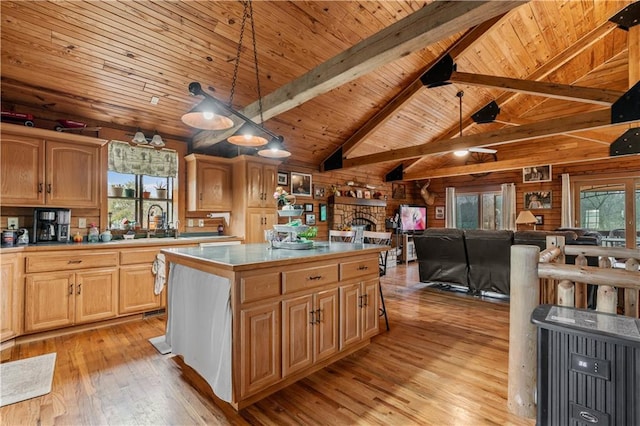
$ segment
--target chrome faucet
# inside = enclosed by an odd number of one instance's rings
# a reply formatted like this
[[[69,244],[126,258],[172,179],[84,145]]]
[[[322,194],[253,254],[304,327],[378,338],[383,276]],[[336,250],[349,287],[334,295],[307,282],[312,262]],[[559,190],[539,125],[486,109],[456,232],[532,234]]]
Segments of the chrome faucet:
[[[147,239],[148,237],[149,239],[150,235],[155,235],[155,232],[158,227],[157,224],[153,231],[150,228],[150,223],[151,223],[150,219],[153,214],[155,217],[155,212],[153,209],[157,207],[160,211],[162,216],[164,212],[163,209],[160,205],[156,204],[152,204],[149,208],[147,214]]]
[[[174,223],[174,239],[178,239],[179,237],[179,227],[180,221],[178,220],[177,219]]]

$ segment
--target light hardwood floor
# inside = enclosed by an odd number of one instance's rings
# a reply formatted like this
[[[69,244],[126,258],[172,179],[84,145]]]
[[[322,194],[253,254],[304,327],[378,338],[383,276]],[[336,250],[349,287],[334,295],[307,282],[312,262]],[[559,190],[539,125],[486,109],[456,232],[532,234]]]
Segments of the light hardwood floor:
[[[3,355],[10,361],[57,351],[57,358],[52,393],[0,409],[0,425],[162,425],[231,424],[382,425],[534,425],[535,421],[512,416],[506,409],[508,357],[508,304],[503,301],[480,300],[466,295],[429,289],[419,282],[416,264],[390,268],[383,282],[391,329],[376,336],[368,347],[237,413],[224,403],[218,405],[209,397],[199,392],[184,378],[180,362],[170,355],[159,355],[146,339],[163,334],[165,321],[159,317],[16,346]]]

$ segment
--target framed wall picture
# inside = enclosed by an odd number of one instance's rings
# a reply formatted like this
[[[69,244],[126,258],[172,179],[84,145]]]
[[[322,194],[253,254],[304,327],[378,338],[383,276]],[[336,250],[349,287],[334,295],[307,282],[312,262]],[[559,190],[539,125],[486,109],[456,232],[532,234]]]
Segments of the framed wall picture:
[[[544,223],[544,215],[534,215],[534,216],[536,219],[536,225],[543,225]]]
[[[392,186],[392,198],[395,199],[404,199],[406,195],[406,192],[405,185],[400,183],[393,183]]]
[[[541,166],[527,167],[523,168],[523,183],[538,182],[546,182],[552,180],[551,169],[551,165],[543,165]]]
[[[306,225],[315,225],[316,223],[316,215],[314,214],[306,214],[305,221]]]
[[[319,221],[322,222],[327,221],[327,204],[321,203],[323,204],[319,204]]]
[[[315,186],[314,189],[314,198],[324,198],[325,196],[325,187],[321,186]]]
[[[313,204],[311,203],[304,203],[304,211],[307,212],[313,212]]]
[[[436,206],[435,209],[435,219],[441,220],[445,219],[445,207],[443,206]]]
[[[538,209],[548,209],[552,208],[552,191],[535,191],[531,192],[524,192],[524,208],[529,210]]]
[[[291,172],[291,194],[298,196],[306,196],[311,197],[312,179],[312,175],[294,172]]]
[[[283,172],[278,172],[277,177],[277,184],[280,185],[287,185],[288,183],[288,174]]]

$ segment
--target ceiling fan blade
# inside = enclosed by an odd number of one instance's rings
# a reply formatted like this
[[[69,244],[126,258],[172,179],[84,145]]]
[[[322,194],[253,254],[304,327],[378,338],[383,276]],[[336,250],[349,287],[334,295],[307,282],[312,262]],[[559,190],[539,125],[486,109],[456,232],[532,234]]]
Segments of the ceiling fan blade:
[[[484,153],[493,154],[497,153],[497,150],[493,149],[477,147],[478,148],[469,148],[468,151],[473,152]]]

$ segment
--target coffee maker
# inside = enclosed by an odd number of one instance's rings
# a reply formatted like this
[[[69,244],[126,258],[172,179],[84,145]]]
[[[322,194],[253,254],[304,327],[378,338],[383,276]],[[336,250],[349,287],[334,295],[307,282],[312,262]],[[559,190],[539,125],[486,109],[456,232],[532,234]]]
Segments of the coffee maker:
[[[32,240],[33,243],[44,242],[56,242],[54,241],[64,242],[69,241],[70,233],[70,226],[71,210],[58,208],[44,208],[40,209],[34,209],[34,220]]]

